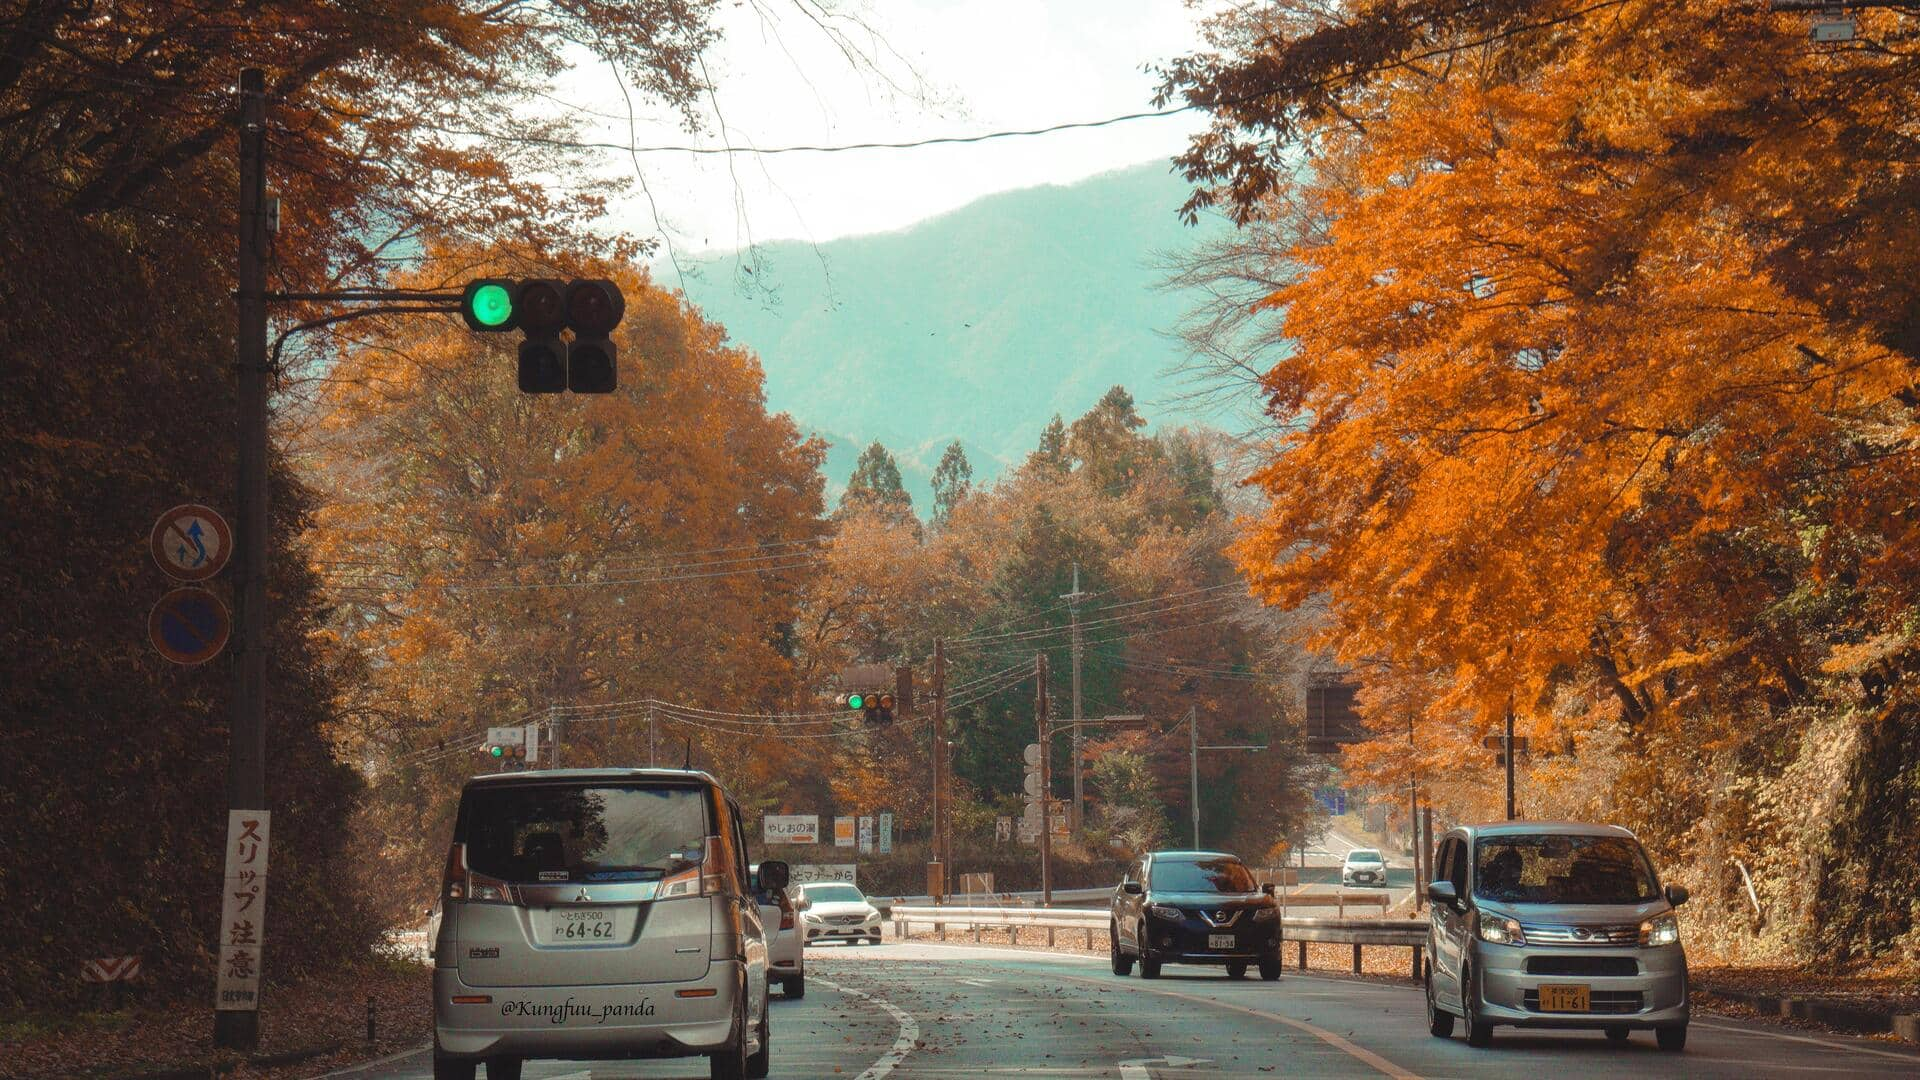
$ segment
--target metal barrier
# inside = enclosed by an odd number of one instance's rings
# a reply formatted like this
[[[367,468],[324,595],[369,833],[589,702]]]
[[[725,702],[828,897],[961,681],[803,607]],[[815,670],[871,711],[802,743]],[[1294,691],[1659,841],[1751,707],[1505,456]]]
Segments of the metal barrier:
[[[1111,915],[1102,910],[1025,907],[894,906],[892,916],[896,939],[908,937],[913,923],[932,924],[940,939],[945,941],[948,925],[971,930],[977,942],[982,928],[1007,928],[1011,941],[1017,945],[1019,929],[1025,926],[1047,930],[1047,944],[1054,945],[1057,930],[1083,930],[1086,948],[1092,950],[1095,931],[1108,928]],[[1362,971],[1362,948],[1366,946],[1407,947],[1412,949],[1412,977],[1418,981],[1423,972],[1422,961],[1428,926],[1425,920],[1370,918],[1314,918],[1287,916],[1282,919],[1283,939],[1296,942],[1298,967],[1306,970],[1308,942],[1352,944],[1354,973]]]
[[[1382,916],[1392,903],[1391,897],[1387,892],[1359,893],[1334,892],[1330,893],[1300,891],[1289,893],[1281,893],[1276,896],[1284,911],[1296,908],[1335,908],[1338,917],[1345,917],[1347,907],[1378,907]]]

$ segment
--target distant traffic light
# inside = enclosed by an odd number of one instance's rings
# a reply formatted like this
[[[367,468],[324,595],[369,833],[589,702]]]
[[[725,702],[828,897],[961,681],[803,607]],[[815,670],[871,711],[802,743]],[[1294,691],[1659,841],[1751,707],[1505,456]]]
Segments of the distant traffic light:
[[[576,279],[568,283],[555,279],[484,279],[471,280],[462,292],[460,315],[471,331],[489,333],[519,329],[526,335],[518,351],[518,386],[523,393],[612,393],[617,387],[617,350],[609,336],[624,316],[624,297],[617,284],[608,279]],[[560,335],[571,330],[571,343]]]

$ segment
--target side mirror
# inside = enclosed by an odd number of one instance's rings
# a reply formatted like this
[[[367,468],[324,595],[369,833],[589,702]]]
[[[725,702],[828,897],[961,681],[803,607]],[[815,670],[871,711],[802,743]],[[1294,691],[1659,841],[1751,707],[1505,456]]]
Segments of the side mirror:
[[[1664,890],[1665,896],[1671,906],[1677,907],[1686,903],[1690,897],[1688,890],[1682,886],[1674,885],[1667,885]]]
[[[1431,881],[1427,887],[1427,897],[1435,906],[1457,907],[1459,900],[1458,892],[1450,880]]]
[[[1260,887],[1260,892],[1264,895],[1270,897],[1276,896],[1278,890],[1274,882],[1263,883]]]
[[[1122,892],[1128,895],[1141,895],[1143,892],[1143,887],[1141,883],[1136,881],[1124,881],[1121,886]]]
[[[760,863],[757,875],[757,888],[771,892],[785,889],[790,881],[790,867],[787,862],[776,860],[767,860]]]

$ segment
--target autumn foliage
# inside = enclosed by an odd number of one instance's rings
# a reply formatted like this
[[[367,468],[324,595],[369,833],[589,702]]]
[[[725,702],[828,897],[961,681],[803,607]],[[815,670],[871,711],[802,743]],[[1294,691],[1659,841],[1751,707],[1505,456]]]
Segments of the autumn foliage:
[[[1270,457],[1254,479],[1273,498],[1235,549],[1244,573],[1271,603],[1321,612],[1318,642],[1359,673],[1380,738],[1347,754],[1359,775],[1403,783],[1411,770],[1462,782],[1441,790],[1444,812],[1476,818],[1498,812],[1482,740],[1511,708],[1539,751],[1522,813],[1580,813],[1631,822],[1688,871],[1729,927],[1741,920],[1735,859],[1757,866],[1776,909],[1773,936],[1742,948],[1808,949],[1835,956],[1915,949],[1920,933],[1906,899],[1920,878],[1910,845],[1884,839],[1920,828],[1920,789],[1914,786],[1920,526],[1915,517],[1920,361],[1920,176],[1911,167],[1920,74],[1911,14],[1864,13],[1855,46],[1810,45],[1803,19],[1748,5],[1622,3],[1346,3],[1337,17],[1276,3],[1239,10],[1213,25],[1224,53],[1190,58],[1167,72],[1167,91],[1212,108],[1218,121],[1181,160],[1202,189],[1190,207],[1222,206],[1246,225],[1219,266],[1252,303],[1218,325],[1285,344],[1254,362],[1273,429]],[[1812,815],[1788,808],[1782,793],[1821,777]]]

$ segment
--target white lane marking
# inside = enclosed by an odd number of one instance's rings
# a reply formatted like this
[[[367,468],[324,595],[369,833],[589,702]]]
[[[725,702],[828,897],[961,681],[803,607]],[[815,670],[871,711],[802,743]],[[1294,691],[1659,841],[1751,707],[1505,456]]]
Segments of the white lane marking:
[[[1152,1080],[1147,1065],[1162,1065],[1169,1068],[1180,1068],[1209,1063],[1212,1059],[1196,1059],[1170,1055],[1156,1058],[1133,1059],[1119,1062],[1121,1080]]]
[[[1235,1011],[1295,1028],[1304,1031],[1394,1080],[1422,1080],[1418,1075],[1403,1068],[1389,1060],[1334,1033],[1302,1020],[1217,999],[1138,985],[1135,989],[1165,997]],[[1094,985],[1111,987],[1112,983],[1063,974],[1053,974],[1054,978]]]
[[[1692,1021],[1692,1026],[1708,1029],[1810,1044],[1833,1050],[1878,1056],[1920,1065],[1920,1054],[1889,1051],[1757,1028],[1750,1028],[1696,1021]]]
[[[431,1042],[411,1049],[404,1050],[373,1060],[317,1076],[312,1080],[328,1080],[332,1078],[356,1075],[378,1067],[410,1057],[430,1052],[432,1048]]]
[[[890,1074],[912,1050],[920,1037],[920,1028],[912,1015],[886,1000],[860,990],[815,977],[814,982],[835,991],[872,1002],[890,1014],[898,1025],[898,1036],[890,1049],[853,1080],[880,1080]]]
[[[984,988],[996,980],[983,978],[960,978],[955,981],[969,985]]]

